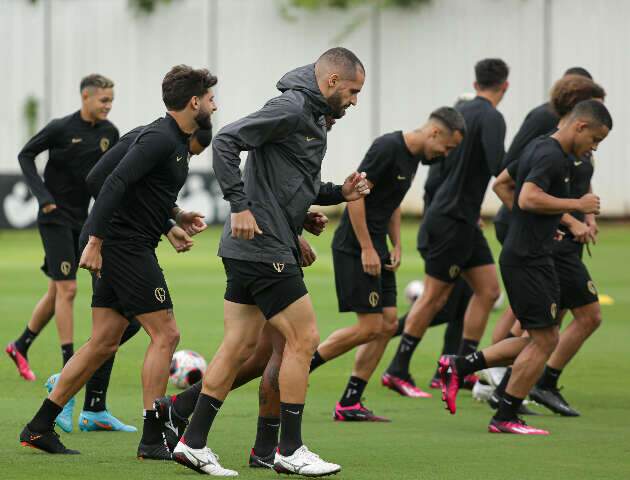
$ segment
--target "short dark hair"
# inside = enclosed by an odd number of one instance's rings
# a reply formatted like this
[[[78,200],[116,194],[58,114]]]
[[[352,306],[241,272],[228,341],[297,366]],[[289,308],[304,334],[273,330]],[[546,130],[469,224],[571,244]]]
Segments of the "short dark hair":
[[[334,47],[324,52],[318,59],[316,63],[324,62],[329,65],[337,67],[343,72],[344,78],[355,78],[357,68],[360,68],[365,75],[365,67],[357,56],[351,51],[343,47]]]
[[[605,89],[592,80],[584,76],[570,74],[572,75],[566,75],[558,80],[551,89],[550,102],[553,110],[561,117],[571,112],[576,105],[582,101],[597,98],[604,99],[606,95]]]
[[[592,76],[585,68],[581,67],[571,67],[565,71],[564,75],[579,75],[588,78],[592,80],[593,78]]]
[[[487,89],[499,86],[500,85],[507,80],[509,73],[509,67],[502,59],[496,58],[489,58],[478,61],[475,67],[475,75],[477,83],[481,89]]]
[[[86,88],[94,87],[95,88],[113,88],[114,82],[110,79],[102,75],[98,74],[91,74],[86,76],[81,80],[80,85],[80,93]]]
[[[466,130],[466,125],[464,117],[454,107],[444,106],[432,111],[428,119],[432,120],[436,120],[440,122],[452,132],[460,132],[462,136],[465,136]]]
[[[162,95],[163,101],[168,110],[179,111],[184,109],[192,97],[196,96],[201,97],[207,92],[207,90],[217,84],[217,77],[212,75],[207,69],[194,69],[187,65],[175,65],[165,76],[162,83]]]
[[[600,101],[592,99],[579,102],[574,108],[571,113],[571,118],[575,119],[579,117],[592,119],[597,126],[604,125],[611,131],[613,127],[613,120],[606,106]]]

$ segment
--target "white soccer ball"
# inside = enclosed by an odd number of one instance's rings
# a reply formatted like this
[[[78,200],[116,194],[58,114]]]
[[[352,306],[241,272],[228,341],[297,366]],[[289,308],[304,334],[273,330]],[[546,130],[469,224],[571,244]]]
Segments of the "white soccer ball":
[[[174,353],[171,363],[169,380],[172,384],[181,389],[187,388],[198,381],[202,378],[207,366],[206,362],[200,354],[190,350],[181,350]]]
[[[421,296],[423,292],[424,287],[422,281],[418,280],[414,280],[407,285],[405,289],[405,298],[407,299],[408,303],[413,304],[417,298]]]

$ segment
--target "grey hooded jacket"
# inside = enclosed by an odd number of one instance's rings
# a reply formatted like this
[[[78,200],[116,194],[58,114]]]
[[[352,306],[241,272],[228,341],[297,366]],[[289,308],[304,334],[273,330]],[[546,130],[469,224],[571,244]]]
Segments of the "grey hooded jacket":
[[[321,183],[320,174],[327,143],[327,134],[324,115],[332,113],[316,82],[314,63],[296,69],[284,75],[276,86],[283,94],[270,100],[260,110],[222,128],[213,140],[213,168],[225,198],[230,203],[232,212],[251,211],[263,233],[250,240],[232,239],[230,217],[226,220],[218,252],[220,257],[256,262],[299,263],[301,256],[297,239],[309,208],[312,204],[331,205],[345,202],[340,186],[329,183]],[[243,178],[240,171],[240,151],[249,151]]]

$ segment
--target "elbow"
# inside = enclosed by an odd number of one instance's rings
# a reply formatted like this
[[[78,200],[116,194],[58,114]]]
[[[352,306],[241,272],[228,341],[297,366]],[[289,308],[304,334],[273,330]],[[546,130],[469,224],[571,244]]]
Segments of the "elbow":
[[[518,201],[518,205],[521,210],[526,211],[533,211],[536,209],[536,205],[535,201],[531,196],[527,195],[520,195]]]

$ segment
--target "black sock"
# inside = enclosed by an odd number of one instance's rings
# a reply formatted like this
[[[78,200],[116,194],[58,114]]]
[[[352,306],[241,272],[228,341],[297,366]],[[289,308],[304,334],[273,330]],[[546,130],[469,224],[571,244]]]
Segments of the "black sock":
[[[85,395],[83,411],[100,412],[106,410],[106,397],[115,357],[113,354],[109,359],[104,362],[94,373],[85,386]]]
[[[45,399],[41,407],[31,421],[27,426],[31,431],[40,433],[53,430],[55,420],[58,415],[62,411],[63,407],[56,404],[49,399]]]
[[[524,399],[520,399],[511,395],[506,392],[504,392],[501,398],[497,412],[494,417],[496,420],[503,421],[511,421],[517,419],[517,413]]]
[[[255,454],[260,457],[264,457],[268,456],[275,451],[278,445],[278,436],[280,424],[280,420],[279,417],[258,417],[257,431],[255,443],[253,449]]]
[[[202,381],[200,380],[173,398],[173,408],[176,414],[182,418],[187,419],[194,412],[202,387]]]
[[[487,364],[484,355],[482,351],[478,351],[468,355],[464,357],[460,356],[456,357],[456,366],[458,375],[463,378],[463,377],[480,370],[487,368]]]
[[[61,348],[63,360],[63,366],[67,365],[66,364],[73,355],[74,353],[73,347],[73,343],[67,343],[62,345],[61,344]]]
[[[537,383],[537,386],[543,389],[557,389],[557,383],[562,371],[558,369],[553,368],[546,365],[543,373],[541,377]]]
[[[393,336],[393,337],[400,336],[404,333],[404,330],[408,313],[398,319],[398,327],[396,332]]]
[[[156,410],[144,410],[143,415],[144,421],[141,442],[146,445],[153,445],[165,442],[165,437],[162,428],[162,422],[160,421]]]
[[[302,415],[304,408],[304,404],[291,404],[281,402],[281,429],[279,445],[278,444],[279,453],[284,456],[290,456],[303,445],[301,434]]]
[[[368,382],[358,377],[351,376],[344,392],[340,400],[341,407],[346,407],[354,405],[360,402],[363,392]]]
[[[223,402],[212,397],[201,393],[199,397],[189,424],[184,433],[182,439],[185,444],[191,448],[195,449],[199,449],[206,446],[208,434],[215,417],[219,410]]]
[[[310,366],[310,372],[314,371],[317,368],[327,362],[326,361],[326,360],[322,358],[318,351],[316,350],[313,355],[312,358]]]
[[[475,352],[476,352],[479,344],[479,341],[462,338],[461,343],[459,347],[458,354],[460,356],[466,356]]]
[[[495,390],[495,395],[499,397],[502,397],[506,390],[509,380],[511,376],[512,369],[513,368],[509,367],[503,377],[500,383]]]
[[[32,332],[27,326],[24,331],[18,339],[14,342],[15,346],[20,353],[25,357],[27,357],[27,353],[32,343],[39,333]]]
[[[411,358],[415,350],[421,339],[410,335],[406,333],[403,333],[397,351],[386,372],[406,380],[409,376],[409,366]]]

